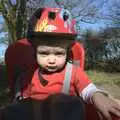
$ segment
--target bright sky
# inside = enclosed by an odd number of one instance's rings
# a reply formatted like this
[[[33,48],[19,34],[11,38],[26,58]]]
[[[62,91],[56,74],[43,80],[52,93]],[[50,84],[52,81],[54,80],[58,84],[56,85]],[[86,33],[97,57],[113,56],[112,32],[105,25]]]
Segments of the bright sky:
[[[5,49],[6,51],[7,45],[3,44],[2,44],[0,44],[0,59],[3,58],[4,60]],[[1,15],[0,16],[0,25],[1,27],[4,21]],[[4,37],[6,35],[4,33],[0,31],[0,38]]]
[[[7,45],[1,44],[0,45],[0,58],[4,58],[5,51],[7,47]]]

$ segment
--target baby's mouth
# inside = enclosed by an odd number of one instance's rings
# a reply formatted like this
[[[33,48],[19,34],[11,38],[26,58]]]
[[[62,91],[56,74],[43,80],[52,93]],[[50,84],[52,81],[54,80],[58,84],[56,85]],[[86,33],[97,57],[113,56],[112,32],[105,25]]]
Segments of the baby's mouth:
[[[56,66],[47,66],[48,69],[56,69]]]

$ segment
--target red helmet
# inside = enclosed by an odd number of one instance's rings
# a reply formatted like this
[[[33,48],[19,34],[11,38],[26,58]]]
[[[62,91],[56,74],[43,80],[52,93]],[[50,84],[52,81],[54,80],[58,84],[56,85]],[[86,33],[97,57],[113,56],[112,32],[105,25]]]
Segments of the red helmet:
[[[71,18],[71,15],[68,10],[60,8],[41,8],[39,9],[34,13],[29,22],[28,27],[28,39],[31,40],[32,40],[33,37],[41,37],[48,38],[53,37],[58,38],[71,39],[71,40],[75,39],[76,35],[75,26],[76,21],[75,20]]]

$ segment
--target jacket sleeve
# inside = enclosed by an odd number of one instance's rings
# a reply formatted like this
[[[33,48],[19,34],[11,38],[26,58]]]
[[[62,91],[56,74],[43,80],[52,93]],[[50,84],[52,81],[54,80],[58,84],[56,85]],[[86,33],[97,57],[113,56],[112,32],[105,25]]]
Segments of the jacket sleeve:
[[[92,103],[91,98],[93,94],[93,93],[98,92],[102,92],[103,94],[107,94],[105,91],[98,89],[94,83],[93,84],[91,80],[90,80],[85,72],[85,70],[84,72],[81,68],[77,68],[76,73],[76,80],[75,84],[79,94],[83,99],[84,101]]]

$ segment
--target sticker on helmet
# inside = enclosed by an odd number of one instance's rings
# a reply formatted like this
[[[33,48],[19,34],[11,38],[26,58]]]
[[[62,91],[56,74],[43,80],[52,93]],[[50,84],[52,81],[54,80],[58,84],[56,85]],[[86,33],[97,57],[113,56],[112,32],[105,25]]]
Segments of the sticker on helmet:
[[[47,25],[44,30],[44,32],[51,32],[56,30],[58,28],[56,26],[52,25]]]
[[[46,27],[48,23],[48,19],[46,18],[45,17],[41,23],[38,22],[36,25],[35,30],[36,32],[40,32],[44,31],[44,30]]]

